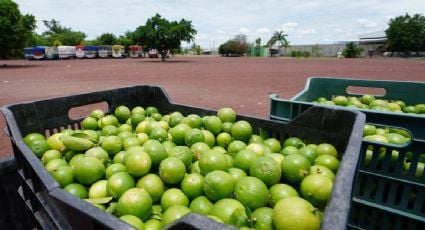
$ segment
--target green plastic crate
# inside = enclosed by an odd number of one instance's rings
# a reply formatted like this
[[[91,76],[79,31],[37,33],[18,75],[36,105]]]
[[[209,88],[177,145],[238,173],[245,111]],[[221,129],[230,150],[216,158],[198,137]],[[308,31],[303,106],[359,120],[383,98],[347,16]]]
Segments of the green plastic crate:
[[[425,116],[358,109],[366,114],[366,122],[379,125],[404,128],[410,131],[412,138],[411,142],[402,146],[391,145],[363,140],[360,152],[359,161],[355,173],[355,179],[353,185],[349,220],[347,224],[347,229],[425,229],[425,175],[423,171],[416,172],[416,168],[425,160],[419,156],[425,153]],[[358,96],[362,94],[347,92],[350,86],[377,88],[383,89],[386,93],[376,98],[399,99],[403,100],[408,104],[414,104],[425,103],[425,94],[419,94],[425,90],[425,83],[419,82],[384,81],[331,78],[309,78],[304,90],[289,100],[280,99],[276,94],[270,96],[271,101],[270,118],[274,120],[289,121],[293,119],[315,104],[311,102],[319,97],[330,98],[334,95]],[[405,170],[405,158],[411,153],[410,166],[409,170]],[[367,149],[373,147],[372,158],[367,153]],[[370,163],[364,163],[367,155]],[[397,151],[398,155],[392,154],[393,150]],[[384,149],[386,153],[379,153]]]
[[[320,97],[330,98],[335,95],[358,96],[363,95],[359,93],[348,92],[353,87],[366,87],[372,90],[380,89],[380,91],[385,93],[382,95],[376,95],[376,98],[382,98],[398,100],[403,100],[407,104],[412,105],[421,103],[425,103],[425,82],[390,81],[378,80],[367,80],[343,78],[338,78],[312,77],[307,80],[304,90],[288,100],[282,99],[276,94],[270,95],[270,108],[269,117],[274,120],[289,121],[296,117],[310,107],[314,105],[313,101]],[[366,122],[389,126],[392,126],[395,120],[399,126],[407,129],[414,134],[416,139],[425,141],[425,114],[414,114],[398,113],[381,111],[362,109],[357,109],[366,114]]]
[[[408,145],[404,146],[387,145],[375,142],[363,141],[360,153],[360,156],[353,187],[349,221],[347,228],[352,229],[424,229],[425,223],[425,177],[424,170],[425,142],[414,140]],[[366,155],[367,149],[373,147],[373,151]],[[410,167],[405,167],[406,161],[410,161]]]

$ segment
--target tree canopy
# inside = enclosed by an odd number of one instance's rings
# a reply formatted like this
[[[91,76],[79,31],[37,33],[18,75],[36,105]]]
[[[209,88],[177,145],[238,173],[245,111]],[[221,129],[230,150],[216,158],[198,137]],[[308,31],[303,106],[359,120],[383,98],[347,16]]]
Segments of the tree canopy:
[[[26,14],[27,15],[22,15],[16,3],[10,0],[0,0],[0,58],[7,58],[13,56],[19,56],[16,54],[22,53],[22,49],[25,45],[27,41],[31,36],[32,32],[35,27],[35,20],[34,16]]]
[[[103,33],[103,34],[96,38],[96,45],[115,45],[117,39],[115,35],[111,33]]]
[[[169,21],[162,17],[158,14],[147,20],[146,24],[137,28],[133,34],[133,42],[137,43],[142,45],[144,49],[155,49],[161,53],[162,60],[165,61],[166,51],[172,51],[180,47],[182,41],[189,42],[194,41],[194,36],[197,32],[192,25],[190,21],[186,21],[185,19],[181,19],[179,22],[175,21]]]
[[[363,50],[363,49],[359,47],[353,42],[350,42],[346,44],[346,46],[342,52],[342,55],[347,58],[355,58],[359,56]]]
[[[242,34],[239,35],[236,35],[235,38],[229,40],[223,44],[222,43],[219,47],[219,53],[224,56],[241,56],[247,52],[249,48],[250,45],[247,41],[247,36]]]
[[[418,14],[411,16],[407,13],[406,15],[400,16],[390,20],[388,29],[386,30],[387,42],[387,50],[392,51],[398,52],[402,52],[408,54],[411,52],[417,52],[425,50],[425,16]]]
[[[286,38],[288,36],[286,33],[285,35],[283,31],[275,31],[273,35],[270,39],[267,44],[271,47],[277,43],[279,44],[278,46],[279,48],[282,47],[282,46],[288,48],[286,47],[290,44],[289,43]]]
[[[70,28],[65,27],[61,25],[60,24],[59,22],[54,19],[49,20],[51,21],[43,20],[44,25],[49,29],[42,34],[42,35],[47,41],[48,45],[52,45],[56,42],[54,41],[58,41],[63,45],[77,45],[81,43],[86,38],[86,34],[80,31],[74,31]]]

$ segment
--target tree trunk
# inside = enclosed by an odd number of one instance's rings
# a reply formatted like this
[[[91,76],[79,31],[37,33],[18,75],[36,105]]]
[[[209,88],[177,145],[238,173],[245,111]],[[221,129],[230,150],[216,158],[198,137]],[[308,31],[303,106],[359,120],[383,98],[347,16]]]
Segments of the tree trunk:
[[[161,61],[164,62],[166,61],[167,54],[167,51],[166,50],[162,50],[160,51]]]

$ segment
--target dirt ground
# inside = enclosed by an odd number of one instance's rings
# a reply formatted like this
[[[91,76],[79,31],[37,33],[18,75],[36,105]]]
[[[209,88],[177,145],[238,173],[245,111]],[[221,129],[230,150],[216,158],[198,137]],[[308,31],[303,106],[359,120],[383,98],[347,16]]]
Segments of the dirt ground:
[[[134,85],[157,85],[162,86],[174,102],[215,109],[223,107],[232,107],[240,114],[267,118],[269,107],[269,95],[273,93],[279,94],[283,98],[290,98],[303,89],[307,78],[315,76],[368,79],[378,79],[412,81],[425,81],[425,60],[383,58],[361,59],[328,59],[248,58],[201,57],[173,57],[164,63],[151,59],[112,59],[45,61],[28,61],[24,60],[6,61],[0,61],[0,106],[13,103],[50,98],[74,94]],[[0,158],[11,154],[11,146],[7,137],[2,130],[5,126],[4,118],[0,115]]]

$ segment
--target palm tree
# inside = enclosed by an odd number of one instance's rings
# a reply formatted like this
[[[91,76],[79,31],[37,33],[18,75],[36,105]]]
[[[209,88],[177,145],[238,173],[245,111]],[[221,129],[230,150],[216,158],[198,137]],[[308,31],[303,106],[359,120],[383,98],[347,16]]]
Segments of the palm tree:
[[[288,48],[289,47],[289,43],[286,38],[288,36],[286,33],[285,35],[283,31],[275,31],[273,35],[267,43],[269,47],[271,47],[277,43],[278,43],[278,49],[282,47]]]

